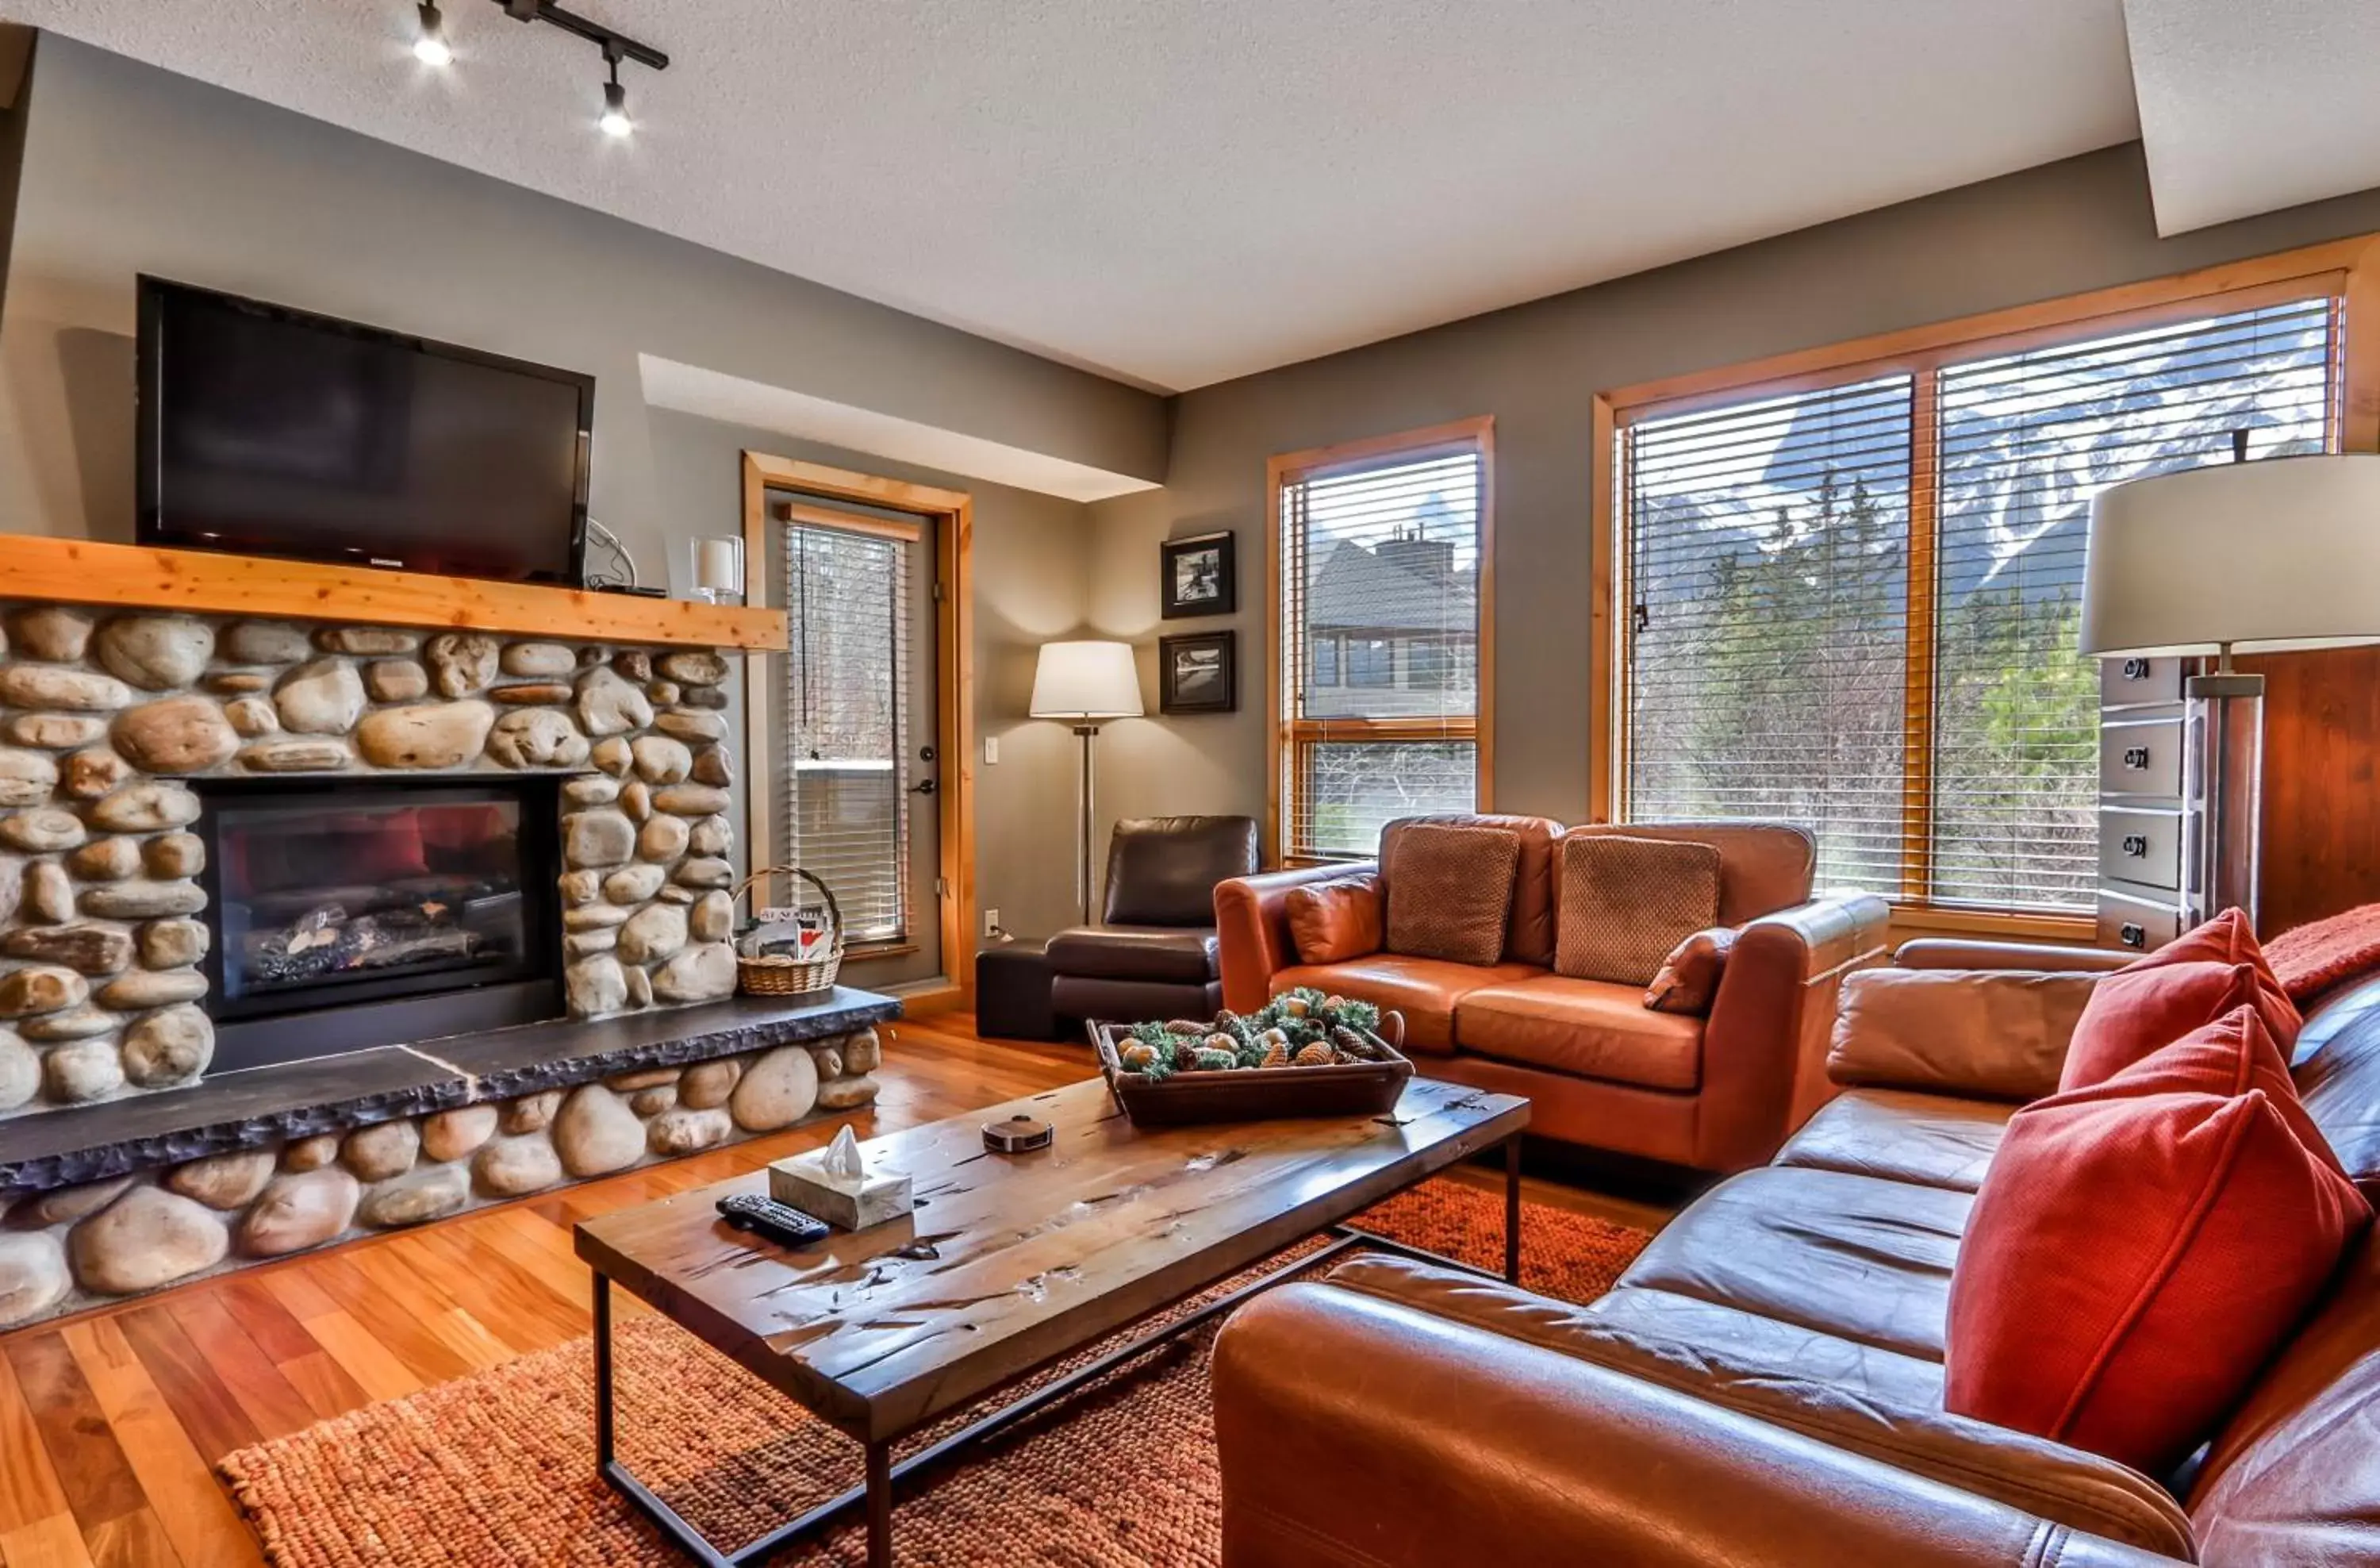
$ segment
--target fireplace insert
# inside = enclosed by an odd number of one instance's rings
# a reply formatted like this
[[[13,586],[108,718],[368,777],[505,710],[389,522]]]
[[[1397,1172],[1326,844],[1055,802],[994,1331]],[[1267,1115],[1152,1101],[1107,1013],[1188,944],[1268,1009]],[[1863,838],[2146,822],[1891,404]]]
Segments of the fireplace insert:
[[[555,1017],[563,1012],[558,924],[558,793],[552,778],[483,781],[203,781],[200,831],[208,837],[209,1011],[217,1025],[216,1072]]]

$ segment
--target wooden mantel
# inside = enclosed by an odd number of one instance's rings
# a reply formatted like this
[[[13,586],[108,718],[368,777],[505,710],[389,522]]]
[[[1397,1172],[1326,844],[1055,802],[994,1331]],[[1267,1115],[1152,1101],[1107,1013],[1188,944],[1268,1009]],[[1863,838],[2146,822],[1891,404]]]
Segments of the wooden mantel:
[[[787,617],[779,611],[243,555],[36,536],[0,535],[0,600],[41,601],[265,617],[471,630],[637,645],[682,646],[766,651],[788,648]]]

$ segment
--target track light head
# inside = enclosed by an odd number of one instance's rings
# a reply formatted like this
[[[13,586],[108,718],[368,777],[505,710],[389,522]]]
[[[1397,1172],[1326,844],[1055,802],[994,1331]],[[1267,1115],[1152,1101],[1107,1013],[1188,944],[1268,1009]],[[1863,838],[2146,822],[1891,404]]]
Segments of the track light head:
[[[453,53],[444,37],[442,14],[432,0],[424,0],[418,6],[419,32],[411,49],[417,59],[428,66],[443,68],[452,63]]]
[[[615,78],[606,84],[604,91],[604,109],[598,122],[599,128],[609,137],[625,140],[632,135],[635,128],[634,123],[627,111],[625,90]]]

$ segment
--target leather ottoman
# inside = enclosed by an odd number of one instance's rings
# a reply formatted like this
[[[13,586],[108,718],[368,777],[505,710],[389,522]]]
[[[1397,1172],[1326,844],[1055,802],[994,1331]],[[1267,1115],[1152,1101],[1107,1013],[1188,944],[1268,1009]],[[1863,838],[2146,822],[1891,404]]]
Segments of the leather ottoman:
[[[985,950],[978,954],[976,964],[977,1032],[983,1038],[1053,1041],[1066,1038],[1066,1029],[1051,1006],[1051,971],[1044,942],[1021,942]]]

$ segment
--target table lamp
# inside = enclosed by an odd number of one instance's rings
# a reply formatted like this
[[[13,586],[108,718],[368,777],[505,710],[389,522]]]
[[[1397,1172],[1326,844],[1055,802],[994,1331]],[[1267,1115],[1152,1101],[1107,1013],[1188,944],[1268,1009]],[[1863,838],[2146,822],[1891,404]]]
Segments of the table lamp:
[[[1083,924],[1092,924],[1095,875],[1092,867],[1094,778],[1093,746],[1100,723],[1112,718],[1140,716],[1145,712],[1131,644],[1109,640],[1061,640],[1041,646],[1028,712],[1034,718],[1071,721],[1081,746],[1077,886]]]
[[[2286,456],[2187,469],[2111,486],[2094,500],[2090,516],[2080,642],[2082,653],[2102,656],[2215,656],[2216,667],[2186,682],[2193,740],[2184,750],[2185,823],[2183,874],[2199,918],[2236,905],[2254,919],[2257,908],[2264,676],[2234,670],[2233,653],[2301,650],[2380,641],[2380,455]]]

